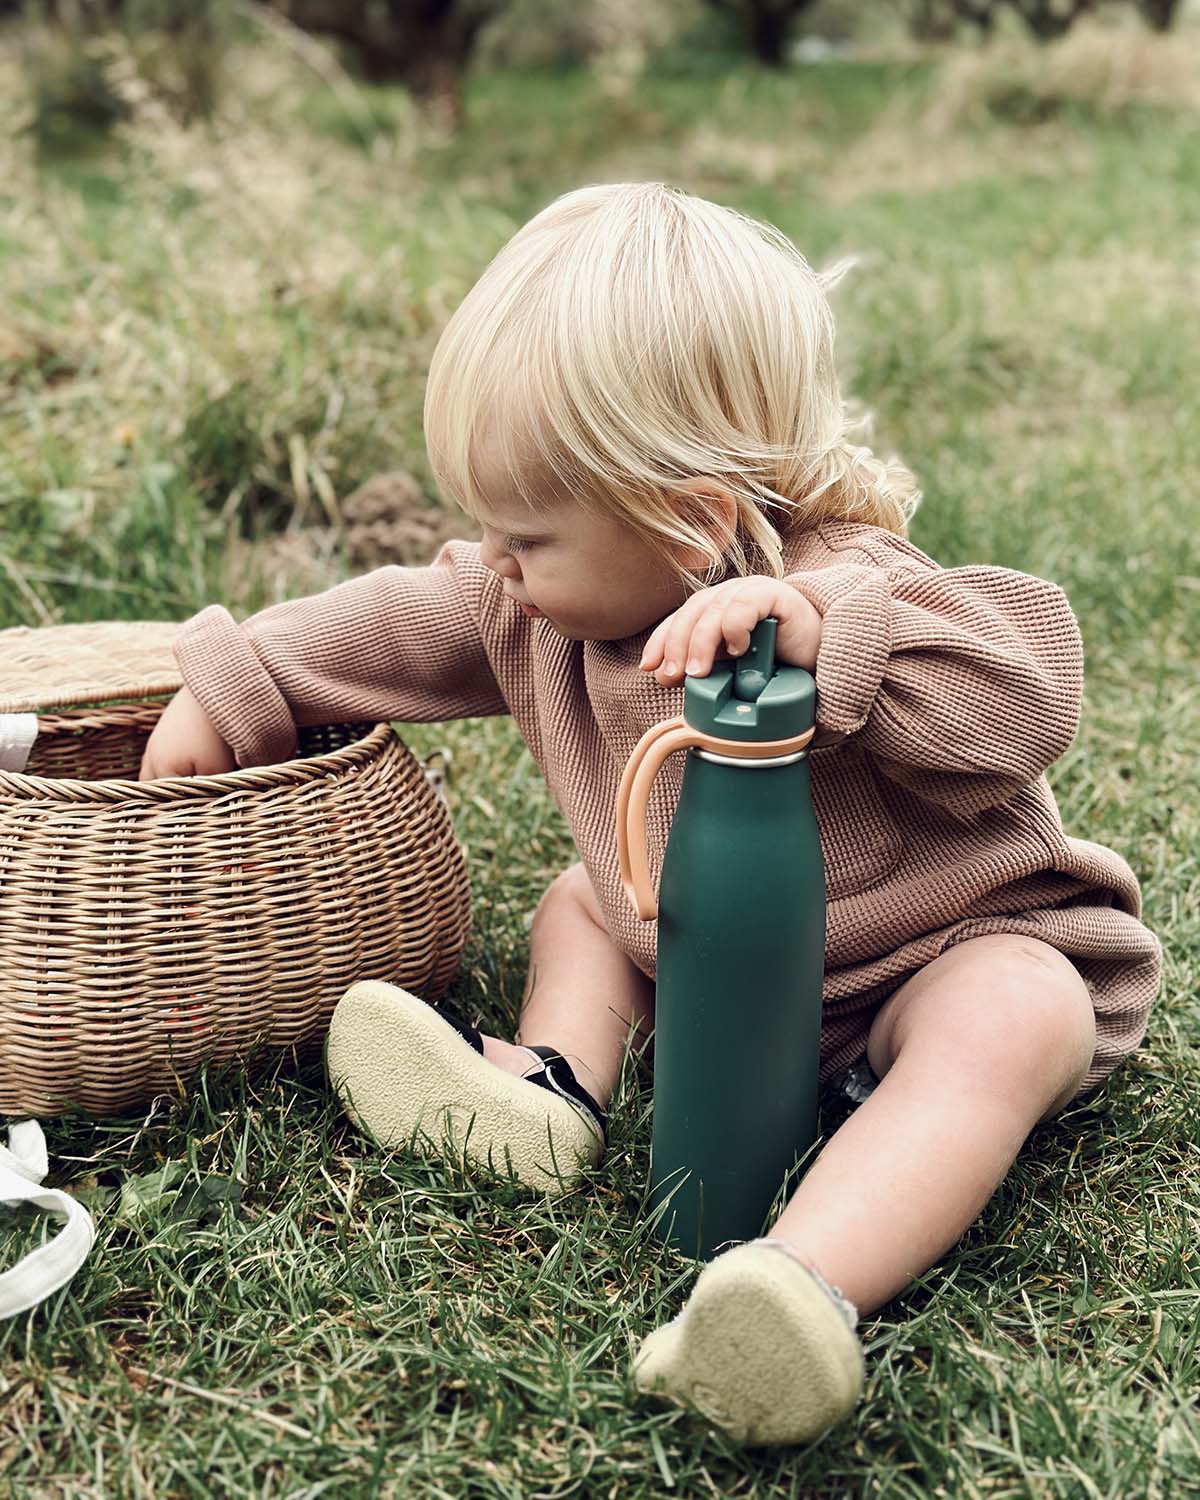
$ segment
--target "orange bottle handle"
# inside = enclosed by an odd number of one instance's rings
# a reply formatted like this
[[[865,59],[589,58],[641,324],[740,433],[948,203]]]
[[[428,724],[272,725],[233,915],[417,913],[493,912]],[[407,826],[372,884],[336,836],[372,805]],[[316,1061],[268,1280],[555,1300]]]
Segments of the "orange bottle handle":
[[[640,740],[624,769],[618,793],[616,819],[620,873],[626,895],[640,920],[651,920],[657,917],[657,901],[650,874],[646,848],[646,815],[650,788],[664,760],[675,750],[695,743],[696,731],[680,716],[651,727]]]
[[[647,857],[645,832],[648,799],[652,783],[666,757],[680,748],[702,748],[739,759],[756,760],[794,753],[807,747],[813,736],[813,729],[787,740],[750,742],[724,740],[707,734],[689,725],[682,715],[650,727],[638,743],[624,769],[618,791],[616,815],[619,868],[625,893],[640,920],[654,920],[659,911]]]

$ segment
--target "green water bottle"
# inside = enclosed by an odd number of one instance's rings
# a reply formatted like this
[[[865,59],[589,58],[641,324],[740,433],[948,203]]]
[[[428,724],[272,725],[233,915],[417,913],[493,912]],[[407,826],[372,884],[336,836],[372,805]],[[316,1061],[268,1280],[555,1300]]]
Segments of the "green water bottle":
[[[708,677],[686,677],[684,715],[649,729],[626,766],[617,803],[618,847],[625,892],[642,920],[658,918],[651,1205],[667,1204],[659,1223],[663,1237],[685,1254],[708,1260],[725,1241],[755,1238],[788,1172],[807,1154],[817,1137],[817,1096],[826,912],[824,869],[811,793],[808,753],[815,715],[815,683],[808,671],[774,664],[776,620],[770,616],[753,630],[749,650],[737,659],[718,659]],[[645,820],[649,789],[667,754],[687,750],[681,791],[666,849],[656,902],[646,857]]]

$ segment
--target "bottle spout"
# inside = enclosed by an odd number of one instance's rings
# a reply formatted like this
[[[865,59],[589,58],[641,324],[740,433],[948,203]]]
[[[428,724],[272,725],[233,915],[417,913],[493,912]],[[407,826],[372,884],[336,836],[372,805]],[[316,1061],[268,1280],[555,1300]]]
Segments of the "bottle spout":
[[[770,681],[775,669],[775,645],[778,622],[772,615],[760,621],[751,633],[749,649],[736,660],[734,665],[733,696],[741,701],[752,702],[756,701]]]
[[[705,677],[686,677],[683,710],[685,720],[700,732],[730,740],[751,743],[788,740],[812,728],[815,719],[815,678],[802,668],[780,661],[777,650],[779,619],[769,615],[752,629],[748,649],[739,657],[718,659]]]

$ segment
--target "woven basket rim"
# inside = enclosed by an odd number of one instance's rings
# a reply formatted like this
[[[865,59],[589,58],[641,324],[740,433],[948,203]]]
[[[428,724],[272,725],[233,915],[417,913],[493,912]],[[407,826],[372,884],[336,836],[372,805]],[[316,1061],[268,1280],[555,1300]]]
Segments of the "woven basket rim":
[[[0,798],[6,793],[18,794],[22,801],[56,802],[66,804],[107,804],[140,801],[154,805],[209,801],[236,791],[263,792],[320,780],[332,773],[346,774],[373,758],[391,739],[403,743],[387,721],[377,723],[368,734],[348,744],[317,756],[299,757],[273,765],[242,768],[221,774],[163,778],[151,782],[118,777],[88,781],[71,778],[51,778],[0,770]]]

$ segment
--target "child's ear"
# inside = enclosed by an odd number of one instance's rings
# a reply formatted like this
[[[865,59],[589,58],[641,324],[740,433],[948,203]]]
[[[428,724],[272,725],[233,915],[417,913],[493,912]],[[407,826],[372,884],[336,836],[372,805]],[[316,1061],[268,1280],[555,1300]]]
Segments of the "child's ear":
[[[736,537],[738,509],[734,496],[713,480],[700,478],[686,482],[672,498],[681,518],[707,535],[723,557]],[[679,546],[676,557],[686,568],[701,571],[711,567],[711,559],[698,549]]]

